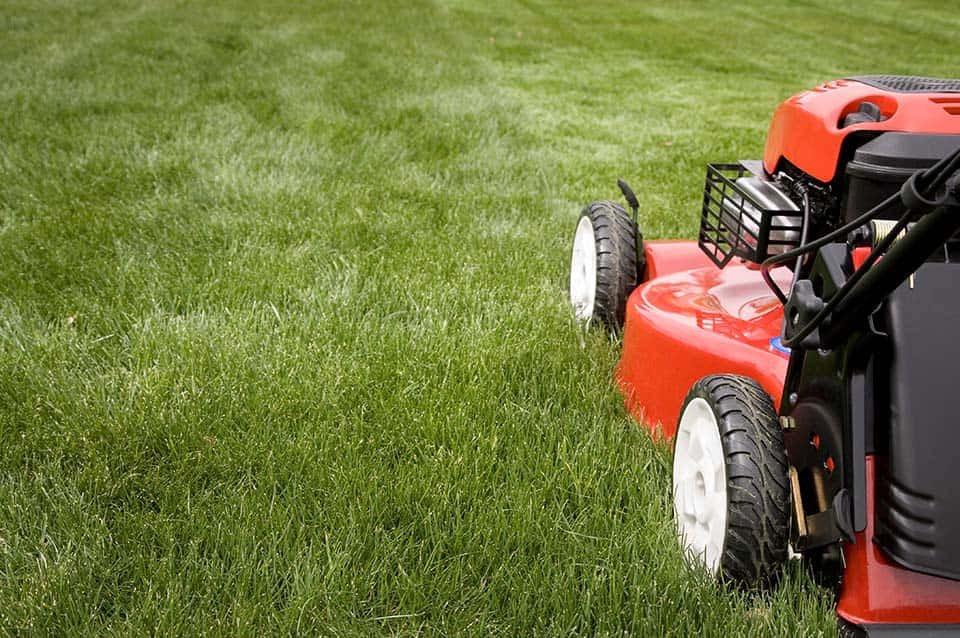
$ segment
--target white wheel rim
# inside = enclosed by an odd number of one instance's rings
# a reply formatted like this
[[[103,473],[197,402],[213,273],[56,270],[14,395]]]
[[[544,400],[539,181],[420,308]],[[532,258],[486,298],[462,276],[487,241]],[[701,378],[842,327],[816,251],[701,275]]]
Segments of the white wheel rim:
[[[593,317],[595,304],[596,290],[596,249],[594,229],[590,217],[582,216],[578,224],[575,233],[570,272],[570,298],[577,320],[586,321]]]
[[[725,461],[716,417],[707,400],[697,397],[688,403],[681,417],[675,441],[673,476],[674,513],[681,546],[689,559],[705,567],[712,576],[719,572],[726,531],[727,503]]]

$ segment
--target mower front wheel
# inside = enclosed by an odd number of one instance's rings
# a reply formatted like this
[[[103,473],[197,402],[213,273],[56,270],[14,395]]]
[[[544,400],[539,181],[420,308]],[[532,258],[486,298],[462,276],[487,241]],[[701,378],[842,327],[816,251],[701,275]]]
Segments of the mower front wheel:
[[[684,402],[674,443],[673,472],[674,511],[680,543],[688,560],[705,568],[711,575],[749,587],[761,586],[771,580],[787,559],[790,503],[787,460],[777,415],[770,397],[755,380],[736,375],[713,375],[701,379],[691,388]]]
[[[627,298],[637,285],[637,233],[632,217],[618,204],[611,201],[598,201],[590,204],[582,211],[575,233],[570,272],[570,297],[577,319],[584,321],[598,319],[612,331],[617,332],[623,327]]]

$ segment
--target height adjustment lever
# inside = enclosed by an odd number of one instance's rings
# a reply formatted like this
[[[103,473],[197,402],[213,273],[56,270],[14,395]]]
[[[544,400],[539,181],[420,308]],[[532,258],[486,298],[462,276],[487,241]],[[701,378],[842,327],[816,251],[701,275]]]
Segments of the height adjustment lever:
[[[635,235],[635,246],[637,277],[637,283],[644,281],[646,260],[643,245],[643,238],[638,225],[638,217],[639,203],[636,196],[628,184],[622,179],[618,179],[617,183],[626,200],[632,211],[633,224]]]
[[[639,206],[636,196],[628,184],[622,179],[618,179],[617,183],[627,202],[633,212],[634,217],[634,221],[636,223]]]

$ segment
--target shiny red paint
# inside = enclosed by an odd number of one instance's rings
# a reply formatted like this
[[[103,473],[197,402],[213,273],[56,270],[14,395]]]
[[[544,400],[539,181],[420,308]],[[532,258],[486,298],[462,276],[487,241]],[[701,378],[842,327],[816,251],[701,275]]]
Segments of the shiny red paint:
[[[779,404],[789,356],[773,347],[772,340],[780,334],[783,307],[763,282],[759,272],[739,264],[731,264],[722,270],[715,267],[692,241],[682,242],[645,242],[647,279],[630,296],[627,306],[622,357],[615,371],[629,412],[653,431],[669,438],[675,434],[680,407],[687,392],[700,377],[718,373],[742,374],[756,379]],[[790,272],[782,269],[773,273],[782,287],[789,286]]]
[[[866,246],[862,247],[858,247],[853,249],[851,257],[853,268],[855,270],[859,269],[865,263],[872,251],[871,247]]]
[[[845,567],[837,611],[840,616],[856,624],[909,624],[914,623],[923,624],[960,623],[960,582],[919,573],[894,565],[873,542],[874,470],[873,456],[867,456],[867,526],[865,531],[855,535],[855,544],[845,544],[844,549]]]
[[[774,173],[781,158],[785,158],[806,173],[823,182],[830,182],[834,177],[840,156],[843,141],[849,134],[859,131],[901,131],[917,133],[960,134],[960,93],[901,93],[886,91],[852,80],[835,80],[793,96],[781,104],[774,114],[767,137],[764,155],[764,167],[770,173]],[[840,124],[845,116],[858,110],[860,104],[867,100],[878,105],[885,120],[840,128]]]
[[[643,280],[648,281],[673,273],[712,266],[713,264],[704,252],[695,241],[683,240],[659,240],[644,242],[644,253],[646,262]]]

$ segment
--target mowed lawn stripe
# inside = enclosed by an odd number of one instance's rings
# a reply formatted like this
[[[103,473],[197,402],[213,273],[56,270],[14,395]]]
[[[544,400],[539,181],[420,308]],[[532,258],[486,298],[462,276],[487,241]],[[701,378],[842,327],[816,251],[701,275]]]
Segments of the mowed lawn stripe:
[[[436,1],[407,2],[236,3],[14,2],[0,8],[0,454],[0,634],[23,635],[677,635],[826,635],[834,632],[832,597],[795,564],[771,593],[733,592],[685,570],[675,544],[669,500],[669,454],[627,418],[611,380],[619,343],[573,322],[565,297],[568,252],[577,213],[588,200],[616,197],[615,179],[625,176],[641,197],[643,231],[654,239],[694,236],[705,162],[760,156],[769,116],[779,100],[814,83],[859,72],[951,75],[956,18],[936,4],[880,2],[865,16],[830,3],[663,4]]]

